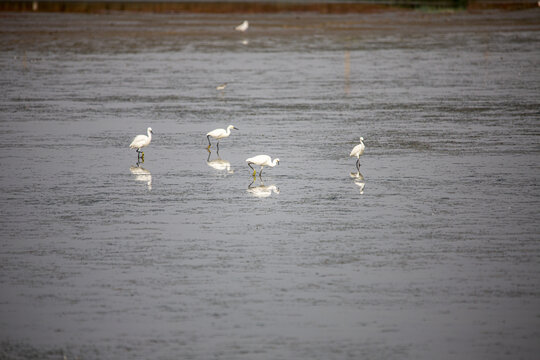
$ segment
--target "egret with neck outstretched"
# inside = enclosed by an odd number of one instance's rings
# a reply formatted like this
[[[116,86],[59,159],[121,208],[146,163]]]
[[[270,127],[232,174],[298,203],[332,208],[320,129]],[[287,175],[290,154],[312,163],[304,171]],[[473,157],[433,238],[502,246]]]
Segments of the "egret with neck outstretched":
[[[357,158],[356,166],[358,171],[360,170],[360,156],[363,155],[365,148],[365,146],[363,142],[363,137],[360,137],[360,144],[356,145],[353,149],[350,154],[350,157],[356,156]]]
[[[216,129],[207,133],[207,139],[209,144],[208,148],[212,147],[211,146],[210,137],[211,137],[218,140],[216,145],[218,150],[219,150],[219,139],[221,139],[227,137],[231,134],[231,129],[240,130],[233,125],[229,125],[226,130],[224,129]]]
[[[151,127],[147,127],[147,135],[138,135],[134,138],[129,147],[132,149],[137,149],[138,157],[139,158],[140,157],[144,159],[144,152],[140,151],[142,150],[140,149],[149,145],[151,141],[153,132]]]
[[[253,170],[253,176],[257,175],[256,174],[256,170],[251,166],[252,164],[257,165],[261,167],[259,174],[260,178],[261,177],[263,169],[265,166],[274,167],[279,164],[280,159],[276,158],[273,161],[270,156],[266,155],[260,155],[246,159],[246,163],[247,162],[249,167]]]

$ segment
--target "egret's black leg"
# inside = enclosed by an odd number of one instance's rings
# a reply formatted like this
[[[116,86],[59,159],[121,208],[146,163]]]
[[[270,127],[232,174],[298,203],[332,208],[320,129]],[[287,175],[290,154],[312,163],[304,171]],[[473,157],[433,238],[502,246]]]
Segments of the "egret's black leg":
[[[211,143],[209,139],[210,135],[207,135],[207,138],[209,145],[208,147],[211,147]]]
[[[262,166],[259,174],[259,177],[262,179],[261,175],[262,176],[263,167]]]
[[[358,157],[356,164],[357,169],[359,172],[360,168],[360,162]]]
[[[219,139],[217,142],[216,148],[217,146],[217,151],[219,151]]]
[[[253,170],[253,176],[255,176],[256,172],[256,170],[250,165],[253,164],[248,162],[248,166]]]

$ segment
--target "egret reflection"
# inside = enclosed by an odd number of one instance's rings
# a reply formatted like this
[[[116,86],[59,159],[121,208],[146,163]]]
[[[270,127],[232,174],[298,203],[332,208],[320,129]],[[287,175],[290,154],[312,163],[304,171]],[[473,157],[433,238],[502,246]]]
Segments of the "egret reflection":
[[[235,172],[231,169],[231,165],[230,162],[221,158],[219,154],[219,151],[216,152],[217,158],[213,160],[210,160],[210,159],[212,152],[208,149],[207,165],[220,172],[220,173],[227,174],[232,174]]]
[[[137,162],[137,164],[133,166],[130,167],[130,172],[135,176],[135,180],[137,181],[146,182],[148,189],[148,190],[152,190],[152,176],[150,171],[146,169],[141,166],[141,162]]]
[[[354,184],[358,186],[360,191],[360,195],[364,193],[365,182],[364,177],[359,171],[357,172],[351,172],[350,175],[354,180]]]
[[[279,189],[275,184],[266,186],[262,180],[261,179],[261,184],[257,186],[253,186],[256,181],[256,180],[255,176],[253,180],[248,186],[248,187],[247,191],[252,195],[259,198],[265,198],[269,197],[274,193],[278,194],[280,193]]]

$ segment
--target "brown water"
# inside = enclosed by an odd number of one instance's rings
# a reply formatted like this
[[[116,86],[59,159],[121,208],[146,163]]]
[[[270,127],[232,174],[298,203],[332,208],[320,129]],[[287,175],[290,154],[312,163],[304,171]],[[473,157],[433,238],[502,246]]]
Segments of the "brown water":
[[[232,29],[243,20],[235,15],[75,14],[0,14],[0,144],[1,148],[0,357],[42,359],[269,359],[535,359],[540,349],[539,135],[540,131],[540,13],[538,9],[516,12],[398,12],[335,16],[308,14],[248,15],[252,27],[242,35]],[[282,160],[254,181],[244,159],[262,153]],[[206,151],[206,132],[231,124],[241,129],[220,142],[220,153]],[[149,125],[155,133],[141,165],[128,145],[135,135],[144,133]],[[356,159],[347,157],[362,135],[367,148],[361,160],[361,176],[354,177]],[[228,85],[221,93],[214,88],[226,81]]]

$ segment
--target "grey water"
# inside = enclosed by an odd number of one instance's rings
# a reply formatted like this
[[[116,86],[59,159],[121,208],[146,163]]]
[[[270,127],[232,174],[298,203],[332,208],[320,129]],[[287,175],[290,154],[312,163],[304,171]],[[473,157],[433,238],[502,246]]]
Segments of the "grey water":
[[[0,167],[0,353],[2,358],[66,359],[534,359],[540,350],[540,239],[539,235],[540,27],[537,9],[513,12],[391,12],[349,15],[286,14],[212,15],[115,13],[107,14],[0,13]],[[280,164],[254,179],[244,159],[261,153],[280,158]],[[141,164],[128,143],[151,126],[155,132]],[[232,124],[238,128],[232,134],[207,150],[206,132]],[[358,174],[350,152],[362,135],[366,148]],[[246,17],[252,25],[245,34],[233,30]],[[226,82],[228,87],[219,92],[215,86]]]

